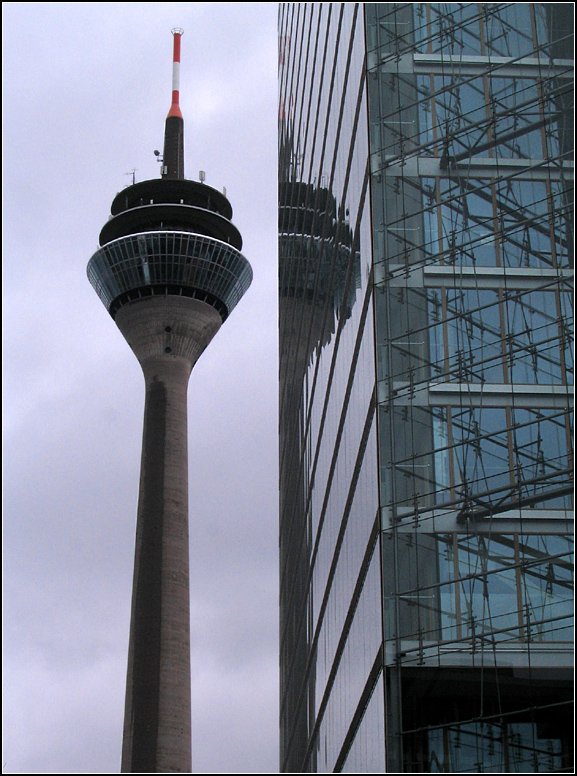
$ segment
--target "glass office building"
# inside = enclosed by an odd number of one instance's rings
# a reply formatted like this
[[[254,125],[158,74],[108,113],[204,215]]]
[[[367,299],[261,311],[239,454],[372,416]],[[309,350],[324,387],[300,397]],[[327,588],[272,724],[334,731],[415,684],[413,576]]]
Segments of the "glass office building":
[[[572,187],[573,3],[286,3],[279,6],[279,187],[281,772],[572,772],[573,705],[572,534]]]

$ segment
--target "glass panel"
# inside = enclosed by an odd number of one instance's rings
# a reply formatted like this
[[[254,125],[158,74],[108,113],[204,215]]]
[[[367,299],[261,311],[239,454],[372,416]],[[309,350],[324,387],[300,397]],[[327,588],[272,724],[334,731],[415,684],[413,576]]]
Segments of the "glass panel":
[[[440,620],[443,642],[467,638],[480,643],[509,641],[564,642],[572,641],[573,609],[573,543],[570,537],[549,535],[533,536],[514,535],[482,536],[445,535],[438,537],[440,600]]]
[[[280,464],[281,492],[280,525],[281,582],[281,770],[298,772],[331,769],[340,753],[352,718],[382,636],[379,616],[380,574],[378,556],[358,601],[354,595],[378,509],[376,435],[372,402],[374,394],[374,334],[372,324],[372,266],[367,164],[368,154],[363,7],[358,4],[320,4],[280,6],[283,20],[280,77],[279,194],[279,238]],[[367,646],[368,669],[358,655]]]
[[[430,319],[433,324],[429,329],[429,347],[431,363],[431,376],[458,382],[472,382],[539,384],[561,384],[566,380],[572,382],[572,365],[568,351],[559,347],[570,320],[570,296],[568,292],[544,291],[511,291],[506,293],[489,290],[452,290],[432,289],[427,292]]]
[[[466,537],[459,540],[458,549],[459,588],[463,636],[475,639],[489,638],[493,641],[519,640],[519,617],[515,565],[514,544],[483,537]]]
[[[430,731],[428,735],[429,763],[431,773],[461,773],[466,772],[501,773],[510,772],[514,773],[555,772],[561,770],[561,740],[557,738],[539,736],[538,724],[515,722],[505,723],[480,722],[454,725]]]
[[[573,543],[571,538],[562,536],[527,536],[521,548],[524,559],[523,573],[521,581],[525,613],[526,639],[533,641],[571,641],[573,622]]]
[[[385,771],[385,747],[383,678],[382,673],[379,678],[355,735],[341,772],[358,773],[362,772],[373,773],[380,773]]]

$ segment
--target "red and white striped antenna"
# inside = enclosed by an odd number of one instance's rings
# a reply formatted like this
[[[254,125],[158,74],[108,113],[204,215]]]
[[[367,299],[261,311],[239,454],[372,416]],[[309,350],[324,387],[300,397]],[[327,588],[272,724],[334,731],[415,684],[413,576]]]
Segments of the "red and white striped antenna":
[[[180,93],[180,60],[181,40],[183,28],[172,28],[173,41],[172,102],[165,123],[165,129],[163,163],[161,174],[163,178],[184,179],[184,123],[179,103]]]
[[[176,27],[171,30],[173,37],[173,60],[172,83],[172,100],[168,116],[174,116],[182,118],[179,102],[180,92],[180,69],[181,47],[181,38],[184,32],[182,28]]]

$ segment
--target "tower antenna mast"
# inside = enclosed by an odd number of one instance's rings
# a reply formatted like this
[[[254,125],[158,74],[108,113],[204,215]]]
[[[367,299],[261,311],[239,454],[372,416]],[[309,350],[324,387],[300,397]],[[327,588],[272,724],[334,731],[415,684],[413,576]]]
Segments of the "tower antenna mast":
[[[184,122],[180,106],[180,72],[181,50],[181,39],[184,31],[181,27],[172,28],[173,41],[172,94],[171,103],[165,123],[165,130],[162,177],[174,179],[184,179]]]

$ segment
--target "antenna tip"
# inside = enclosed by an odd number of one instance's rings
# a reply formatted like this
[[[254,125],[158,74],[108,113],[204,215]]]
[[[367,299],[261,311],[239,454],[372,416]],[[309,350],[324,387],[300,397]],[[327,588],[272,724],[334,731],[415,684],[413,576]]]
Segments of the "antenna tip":
[[[171,33],[174,35],[183,35],[184,31],[183,28],[179,27],[174,27],[176,28],[172,28]]]

